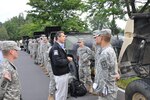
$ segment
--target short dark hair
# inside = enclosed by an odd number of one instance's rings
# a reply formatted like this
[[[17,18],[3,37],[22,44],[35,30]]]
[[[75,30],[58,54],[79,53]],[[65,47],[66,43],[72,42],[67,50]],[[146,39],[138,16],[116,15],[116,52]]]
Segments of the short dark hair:
[[[10,50],[2,50],[2,54],[5,56],[8,55],[8,54]]]
[[[102,35],[103,38],[105,42],[110,42],[111,38],[111,35],[107,34],[106,35]]]
[[[55,37],[57,41],[58,37],[60,37],[62,32],[63,33],[65,32],[63,31],[58,31],[57,33],[56,31]]]

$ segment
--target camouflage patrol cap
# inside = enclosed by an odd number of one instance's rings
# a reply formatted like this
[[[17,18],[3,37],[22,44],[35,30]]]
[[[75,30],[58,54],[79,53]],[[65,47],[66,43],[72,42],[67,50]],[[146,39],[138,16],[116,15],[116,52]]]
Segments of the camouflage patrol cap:
[[[19,51],[17,50],[21,50],[21,48],[16,45],[18,44],[14,41],[3,41],[2,50],[14,50],[12,49]]]
[[[99,30],[94,30],[93,33],[93,37],[100,36],[98,35],[102,32]]]
[[[79,38],[77,43],[84,42],[84,39],[83,38]]]
[[[93,35],[94,37],[102,35],[111,35],[111,30],[109,29],[103,29],[101,30],[97,30],[93,31]]]
[[[102,29],[99,35],[111,35],[111,29]]]
[[[44,34],[42,34],[41,37],[46,37],[46,35]]]

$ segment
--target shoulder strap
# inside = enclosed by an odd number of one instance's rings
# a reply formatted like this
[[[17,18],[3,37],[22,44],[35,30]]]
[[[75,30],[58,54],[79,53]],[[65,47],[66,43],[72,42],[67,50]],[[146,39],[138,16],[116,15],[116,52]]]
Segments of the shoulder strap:
[[[15,66],[11,63],[9,61],[9,63],[12,67],[15,71],[16,70]]]

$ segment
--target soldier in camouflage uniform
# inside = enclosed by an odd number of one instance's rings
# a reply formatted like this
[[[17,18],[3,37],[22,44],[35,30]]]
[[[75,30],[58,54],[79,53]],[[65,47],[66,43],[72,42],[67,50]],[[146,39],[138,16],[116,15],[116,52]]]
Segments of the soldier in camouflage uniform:
[[[54,79],[54,75],[53,74],[51,65],[50,58],[48,60],[47,66],[46,66],[49,72],[49,77],[50,81],[49,86],[49,93],[48,100],[54,100],[54,97],[56,89],[56,84]],[[47,52],[48,56],[51,48],[50,46]]]
[[[3,60],[2,49],[1,51],[2,47],[2,43],[4,42],[0,41],[0,64]]]
[[[3,70],[2,74],[3,72],[3,77],[8,80],[9,83],[8,84],[5,90],[4,91],[3,100],[20,100],[21,96],[21,92],[19,78],[16,66],[13,64],[14,60],[18,58],[18,50],[21,50],[21,48],[17,46],[17,43],[13,41],[3,41],[2,52],[4,56],[4,60],[0,66]],[[2,92],[1,90],[0,92]]]
[[[50,46],[50,44],[46,36],[45,38],[44,36],[43,40],[42,51],[43,55],[43,59],[44,63],[43,61],[45,67],[46,67],[48,60],[49,57],[48,56],[47,52]]]
[[[37,52],[36,50],[37,54],[35,60],[36,65],[37,64],[40,64],[40,45],[41,39],[39,38],[35,39],[37,40]]]
[[[56,84],[54,78],[54,76],[52,70],[51,62],[49,57],[48,57],[48,61],[47,66],[46,66],[49,72],[49,77],[50,81],[49,86],[49,93],[48,100],[54,100],[55,93],[56,89]],[[49,53],[51,49],[52,46],[50,46],[47,52],[47,55],[49,55]],[[54,43],[55,41],[55,36],[54,38]]]
[[[44,55],[43,52],[44,54],[43,50],[44,40],[43,40],[46,36],[45,35],[41,35],[40,39],[41,39],[39,47],[39,59],[40,67],[43,67],[44,65]]]
[[[33,50],[32,48],[33,52],[32,57],[34,60],[35,61],[37,54],[38,44],[36,39],[33,39],[33,43],[32,46]]]
[[[81,38],[78,40],[79,48],[77,50],[77,55],[79,58],[79,77],[80,81],[82,81],[85,85],[86,86],[88,91],[91,93],[92,93],[92,84],[91,73],[90,64],[91,64],[90,60],[92,57],[92,52],[90,48],[84,45],[84,41],[83,38]]]
[[[120,78],[119,77],[118,71],[116,71],[117,67],[117,60],[115,52],[112,47],[110,43],[111,35],[111,30],[109,29],[104,29],[100,31],[94,31],[96,43],[96,44],[101,47],[96,50],[95,59],[95,80],[93,86],[94,90],[98,93],[99,97],[99,99],[97,100],[116,100],[117,96],[117,90],[116,79]]]
[[[32,39],[29,39],[28,48],[30,55],[31,59],[32,57],[33,52],[31,51],[33,51],[32,48],[33,50],[32,45]]]

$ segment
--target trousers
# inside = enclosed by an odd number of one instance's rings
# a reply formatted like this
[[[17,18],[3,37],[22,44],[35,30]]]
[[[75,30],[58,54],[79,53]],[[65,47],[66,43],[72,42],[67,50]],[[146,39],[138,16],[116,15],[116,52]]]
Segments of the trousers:
[[[56,76],[54,74],[54,78],[56,83],[56,89],[55,96],[55,100],[67,100],[68,86],[69,74],[64,74],[66,75]]]

